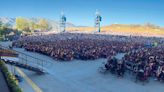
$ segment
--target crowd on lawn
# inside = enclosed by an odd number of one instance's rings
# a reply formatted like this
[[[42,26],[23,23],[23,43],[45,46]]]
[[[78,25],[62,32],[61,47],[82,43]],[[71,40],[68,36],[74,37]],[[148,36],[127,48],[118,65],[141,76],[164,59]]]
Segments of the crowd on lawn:
[[[126,69],[128,69],[132,71],[137,75],[136,79],[141,78],[141,80],[146,80],[149,76],[153,76],[157,78],[159,80],[164,79],[164,38],[146,37],[124,36],[113,35],[93,34],[70,33],[69,33],[63,33],[59,34],[55,34],[38,36],[28,36],[22,37],[18,40],[13,42],[13,46],[18,47],[25,48],[25,50],[39,53],[47,55],[57,60],[65,61],[69,61],[74,59],[87,60],[92,60],[100,58],[108,58],[108,62],[105,65],[105,66],[107,70],[111,70],[112,74],[113,73],[117,72],[118,76],[123,76]],[[112,57],[120,53],[125,53],[125,55],[122,59],[121,62],[116,62],[118,61],[117,59],[113,59]]]
[[[28,51],[36,52],[44,54],[50,56],[55,59],[60,60],[64,60],[68,61],[74,59],[90,60],[95,59],[102,58],[106,58],[109,56],[113,56],[117,54],[118,53],[123,53],[139,48],[143,46],[143,44],[139,42],[137,43],[134,41],[130,41],[135,38],[133,38],[121,36],[116,36],[89,34],[78,34],[67,33],[63,34],[48,35],[38,36],[29,36],[21,38],[13,43],[13,46],[18,47],[22,47],[26,49]]]

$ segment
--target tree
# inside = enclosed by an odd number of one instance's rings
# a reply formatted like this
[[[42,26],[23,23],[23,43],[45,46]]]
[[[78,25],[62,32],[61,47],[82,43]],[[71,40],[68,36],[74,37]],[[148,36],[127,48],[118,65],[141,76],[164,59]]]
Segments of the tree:
[[[36,30],[35,29],[36,23],[34,21],[30,21],[29,24],[29,29],[32,31]]]
[[[45,19],[40,19],[38,24],[41,30],[44,31],[49,29],[49,24],[47,20]]]
[[[7,35],[12,31],[5,25],[1,25],[0,32],[0,38],[3,39],[7,37]]]
[[[0,20],[0,33],[2,30],[2,22]]]
[[[29,23],[27,19],[21,17],[17,17],[19,18],[16,18],[16,28],[20,31],[22,31],[29,32],[30,28],[29,27]]]
[[[0,28],[2,26],[2,22],[0,20]]]

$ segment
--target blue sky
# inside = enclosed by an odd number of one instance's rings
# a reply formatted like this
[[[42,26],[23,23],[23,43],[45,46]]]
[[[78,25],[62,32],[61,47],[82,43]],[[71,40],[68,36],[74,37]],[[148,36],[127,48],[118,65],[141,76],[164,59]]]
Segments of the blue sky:
[[[16,17],[20,16],[25,17],[34,17],[47,18],[55,20],[59,20],[60,15],[60,11],[62,10],[64,11],[68,21],[72,23],[77,25],[88,26],[94,26],[94,22],[95,12],[97,8],[100,12],[103,18],[102,25],[107,25],[116,23],[121,24],[144,24],[148,22],[161,26],[164,26],[164,0],[0,0],[0,17]]]

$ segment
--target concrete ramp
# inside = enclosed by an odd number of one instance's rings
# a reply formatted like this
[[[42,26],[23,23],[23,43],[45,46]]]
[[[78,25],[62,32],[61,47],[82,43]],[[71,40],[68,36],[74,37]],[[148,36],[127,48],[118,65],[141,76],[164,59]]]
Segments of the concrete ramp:
[[[13,50],[11,49],[0,45],[0,50],[4,53],[0,54],[0,59],[6,63],[7,64],[8,64],[22,68],[32,71],[33,71],[39,74],[44,74],[45,72],[43,68],[44,65],[46,61],[40,59],[26,54],[21,52],[19,52],[15,50]],[[17,56],[13,56],[13,54],[15,55]],[[30,59],[31,61],[28,60]]]

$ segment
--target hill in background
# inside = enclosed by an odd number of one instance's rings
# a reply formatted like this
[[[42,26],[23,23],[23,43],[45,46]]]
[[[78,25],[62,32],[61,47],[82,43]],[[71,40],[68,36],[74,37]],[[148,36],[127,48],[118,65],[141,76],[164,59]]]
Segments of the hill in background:
[[[104,34],[121,35],[126,35],[143,36],[153,36],[164,37],[164,28],[162,28],[158,26],[153,25],[149,23],[148,24],[142,25],[131,25],[119,24],[115,24],[106,26],[102,26],[101,29],[101,33]],[[93,27],[77,26],[71,23],[67,23],[67,30],[70,32],[78,32],[87,33],[91,33],[95,32],[95,28]],[[16,24],[16,18],[12,18],[2,17],[1,16],[0,21],[3,25],[6,25],[11,28],[14,28]],[[51,28],[50,31],[54,31],[59,32],[59,21],[52,20],[48,19],[46,19],[48,22]],[[27,20],[36,22],[36,23],[41,19],[43,18],[26,18]]]
[[[164,28],[159,27],[154,25],[149,24],[141,25],[132,25],[116,24],[112,24],[114,25],[105,26],[101,27],[101,33],[107,34],[118,35],[127,35],[142,36],[153,36],[164,37]],[[71,32],[95,32],[94,30],[96,29],[93,27],[74,27],[66,29],[69,30]]]

